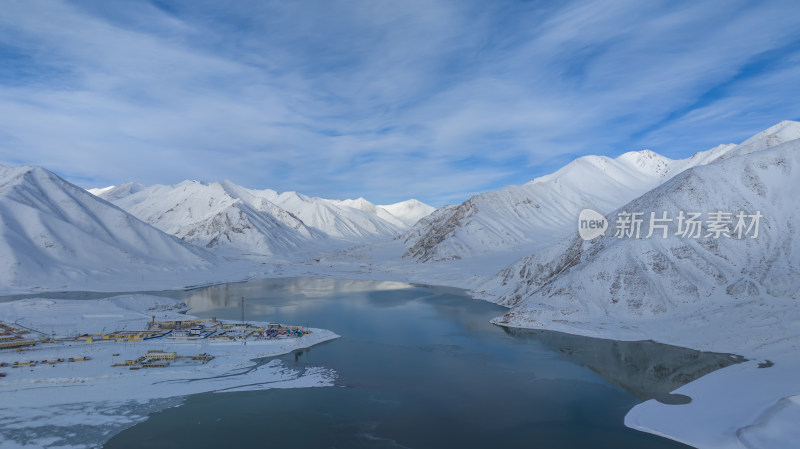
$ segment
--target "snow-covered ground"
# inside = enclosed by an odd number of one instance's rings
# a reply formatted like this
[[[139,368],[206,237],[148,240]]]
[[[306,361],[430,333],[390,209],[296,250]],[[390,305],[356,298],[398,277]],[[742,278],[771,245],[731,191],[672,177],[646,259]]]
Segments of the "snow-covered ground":
[[[709,374],[676,390],[675,393],[687,395],[693,399],[691,403],[679,406],[665,405],[653,400],[648,401],[635,407],[626,415],[625,424],[632,428],[668,437],[697,447],[708,448],[786,448],[797,447],[800,440],[800,393],[797,375],[800,370],[800,358],[793,355],[787,357],[778,355],[770,368],[758,368],[758,362],[753,361],[731,366]]]
[[[41,343],[22,351],[0,350],[0,363],[26,362],[63,359],[62,363],[0,368],[7,376],[0,380],[0,394],[3,399],[0,409],[0,439],[2,447],[95,447],[122,430],[146,419],[148,414],[164,408],[180,405],[182,396],[199,393],[327,386],[333,385],[336,373],[328,369],[310,368],[301,371],[289,368],[276,360],[265,363],[258,359],[286,353],[336,338],[337,334],[321,329],[310,329],[310,333],[298,338],[220,342],[176,341],[166,338],[124,343],[111,341]],[[67,336],[116,330],[142,330],[153,317],[157,320],[186,320],[194,318],[181,313],[181,303],[173,299],[141,295],[126,295],[99,300],[74,300],[25,299],[0,304],[0,315],[4,322],[39,330],[48,336]],[[209,362],[177,361],[164,368],[144,368],[137,370],[110,365],[136,359],[154,349],[192,357],[204,353],[215,357]],[[69,362],[69,358],[78,359],[85,357],[90,360]]]

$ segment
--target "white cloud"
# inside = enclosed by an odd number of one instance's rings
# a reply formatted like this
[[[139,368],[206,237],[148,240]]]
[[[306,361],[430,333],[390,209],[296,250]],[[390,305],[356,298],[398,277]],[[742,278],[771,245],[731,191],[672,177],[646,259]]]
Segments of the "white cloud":
[[[412,197],[439,203],[464,199],[465,195],[511,182],[521,183],[540,173],[537,168],[585,153],[615,153],[645,147],[683,157],[693,141],[753,131],[772,125],[777,111],[789,115],[800,96],[789,69],[754,64],[764,53],[786,46],[784,58],[798,57],[800,32],[793,23],[800,7],[788,2],[602,2],[574,2],[556,6],[516,5],[441,1],[241,2],[224,6],[216,2],[176,2],[168,11],[151,7],[117,9],[102,2],[71,4],[54,1],[9,3],[0,19],[0,59],[6,47],[23,56],[0,73],[0,162],[41,164],[73,179],[90,179],[98,186],[132,180],[148,183],[174,183],[186,178],[213,180],[227,178],[252,187],[302,191],[331,197],[364,196],[381,203]]]

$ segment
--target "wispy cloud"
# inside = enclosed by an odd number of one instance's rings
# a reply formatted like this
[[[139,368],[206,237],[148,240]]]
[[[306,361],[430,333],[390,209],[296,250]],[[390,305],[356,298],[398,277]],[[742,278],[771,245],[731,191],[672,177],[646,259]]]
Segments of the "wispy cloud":
[[[415,197],[438,204],[463,200],[470,193],[526,181],[580,154],[614,154],[645,147],[679,158],[720,143],[739,140],[782,119],[797,119],[800,30],[795,24],[800,8],[796,2],[637,2],[633,1],[583,2],[346,1],[258,2],[165,1],[111,5],[106,2],[8,2],[0,19],[0,162],[43,165],[88,187],[132,180],[147,183],[174,183],[186,178],[212,180],[227,178],[244,185],[335,197],[363,196],[380,203]]]

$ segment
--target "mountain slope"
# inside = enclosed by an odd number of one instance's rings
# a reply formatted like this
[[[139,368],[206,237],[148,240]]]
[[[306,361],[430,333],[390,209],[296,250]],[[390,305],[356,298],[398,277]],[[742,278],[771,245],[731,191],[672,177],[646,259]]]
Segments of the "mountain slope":
[[[51,285],[106,274],[134,273],[138,277],[150,272],[167,272],[210,267],[209,255],[140,221],[131,215],[42,168],[34,167],[0,167],[0,281],[7,286]]]
[[[744,142],[748,147],[760,146],[760,150],[748,151],[688,170],[617,210],[644,212],[642,237],[646,235],[651,211],[658,217],[665,211],[674,219],[680,211],[701,212],[705,221],[715,211],[732,212],[730,228],[735,230],[737,212],[762,215],[757,238],[708,237],[708,221],[704,222],[700,239],[677,235],[677,220],[670,224],[668,238],[661,238],[660,233],[648,238],[617,238],[612,228],[602,237],[586,242],[576,236],[527,257],[506,268],[478,289],[498,303],[514,307],[501,321],[523,326],[579,326],[583,323],[604,323],[603,327],[616,327],[634,336],[635,323],[669,322],[672,341],[680,340],[681,332],[675,332],[675,326],[698,326],[723,325],[724,319],[744,320],[747,326],[775,326],[774,317],[783,314],[795,316],[800,292],[800,240],[797,236],[797,223],[800,218],[800,204],[795,200],[800,188],[800,138],[769,147],[780,140],[762,132],[757,139]],[[714,338],[726,338],[724,345],[741,348],[763,343],[750,338],[747,333],[736,334],[737,325],[729,325],[731,332],[718,333]],[[611,224],[615,224],[617,213],[606,216]],[[790,127],[800,131],[800,123],[791,122]]]
[[[460,258],[485,252],[515,249],[522,245],[549,243],[567,235],[574,229],[573,222],[580,210],[589,208],[606,213],[651,189],[690,167],[707,163],[718,158],[734,146],[721,145],[683,160],[671,160],[648,150],[626,153],[614,159],[601,156],[586,156],[579,158],[552,174],[535,179],[523,186],[512,186],[474,196],[458,206],[442,208],[419,222],[403,236],[407,250],[404,256],[422,262]]]

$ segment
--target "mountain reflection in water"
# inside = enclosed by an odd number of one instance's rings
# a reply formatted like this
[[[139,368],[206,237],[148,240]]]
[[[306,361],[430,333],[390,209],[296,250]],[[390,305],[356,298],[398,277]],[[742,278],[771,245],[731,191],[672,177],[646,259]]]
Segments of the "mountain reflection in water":
[[[591,370],[612,384],[626,390],[642,401],[654,399],[667,403],[687,403],[688,397],[681,395],[670,395],[669,393],[682,386],[716,370],[744,361],[742,357],[734,355],[706,352],[649,341],[621,341],[578,336],[560,332],[506,327],[501,327],[510,335],[515,337],[536,340],[558,353]]]

